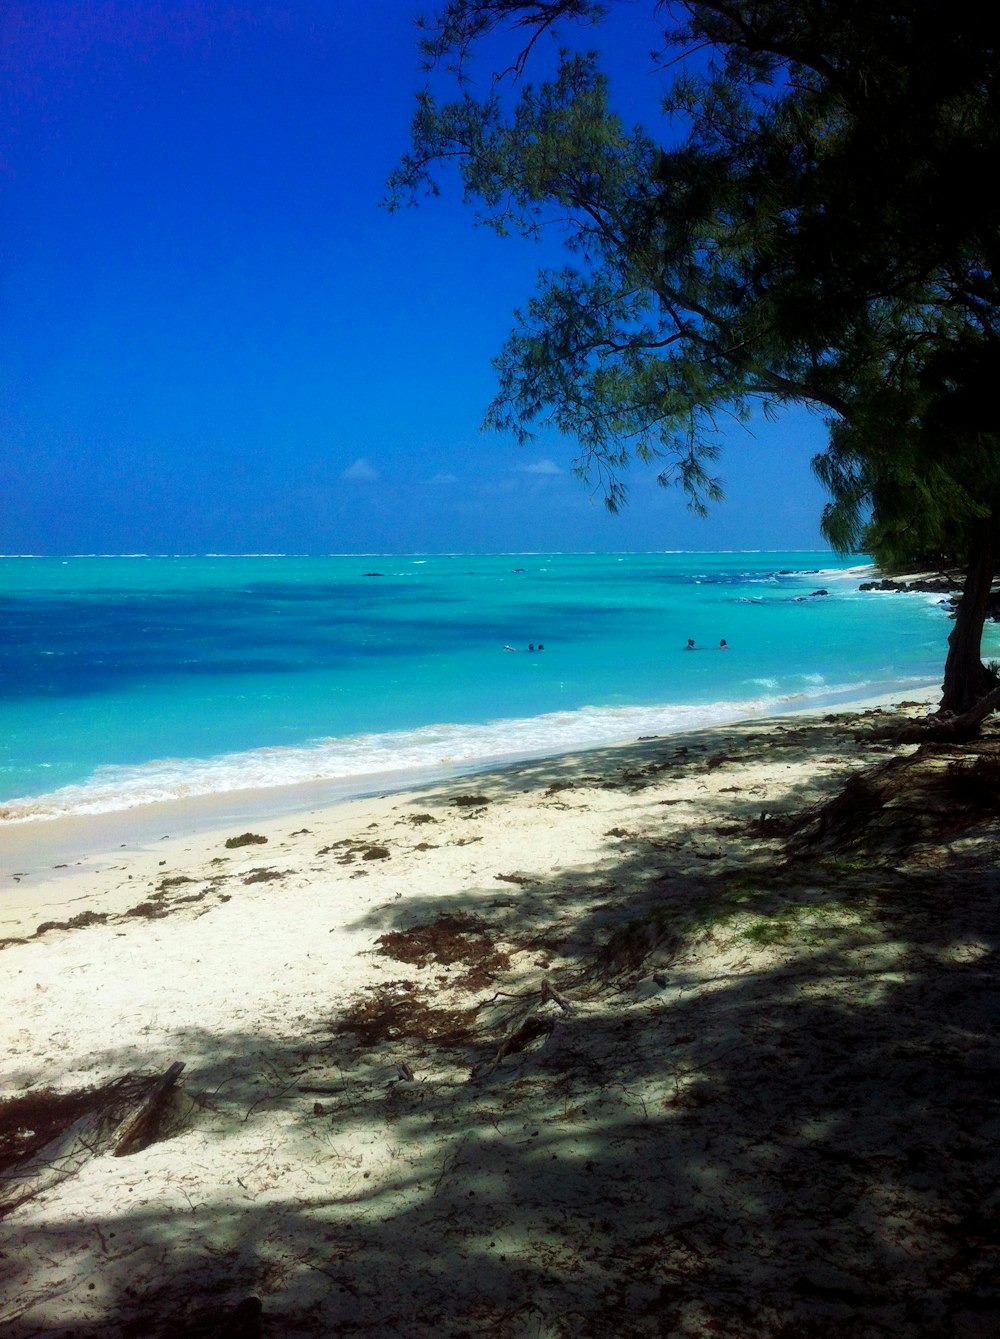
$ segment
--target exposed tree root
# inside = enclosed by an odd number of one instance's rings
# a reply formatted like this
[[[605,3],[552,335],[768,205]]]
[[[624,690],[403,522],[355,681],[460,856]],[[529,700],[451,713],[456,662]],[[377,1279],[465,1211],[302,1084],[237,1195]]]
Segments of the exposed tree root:
[[[893,738],[899,742],[922,742],[965,743],[978,737],[981,731],[982,724],[989,715],[1000,707],[1000,685],[966,711],[959,714],[944,713],[921,722],[914,722],[893,733]]]
[[[943,742],[927,743],[911,756],[893,758],[869,771],[852,777],[836,797],[805,813],[797,822],[788,849],[793,858],[815,855],[819,851],[834,853],[860,850],[890,854],[948,834],[953,836],[996,823],[1000,806],[1000,740],[991,738],[961,747]]]

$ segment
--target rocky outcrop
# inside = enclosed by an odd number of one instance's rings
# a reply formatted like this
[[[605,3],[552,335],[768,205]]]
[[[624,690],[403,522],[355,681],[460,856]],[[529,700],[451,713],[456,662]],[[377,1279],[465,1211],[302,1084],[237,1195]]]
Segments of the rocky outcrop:
[[[961,589],[961,582],[953,577],[944,575],[936,577],[923,577],[912,580],[896,579],[885,577],[875,581],[862,582],[858,588],[862,591],[878,590],[911,593],[930,593],[957,594]]]
[[[882,591],[902,593],[920,593],[941,594],[952,607],[952,617],[962,589],[962,582],[960,574],[942,574],[937,576],[916,577],[912,579],[883,577],[877,580],[862,582],[859,586],[860,591]],[[992,591],[986,619],[1000,623],[1000,587]]]

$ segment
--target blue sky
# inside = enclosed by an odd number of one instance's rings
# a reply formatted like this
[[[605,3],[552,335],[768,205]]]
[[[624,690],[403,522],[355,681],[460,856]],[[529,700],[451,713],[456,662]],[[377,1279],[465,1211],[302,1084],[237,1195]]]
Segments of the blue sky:
[[[574,442],[551,433],[525,448],[479,427],[495,383],[491,365],[544,257],[538,246],[477,228],[455,192],[392,216],[379,207],[387,175],[406,146],[414,92],[422,82],[409,0],[298,0],[293,4],[78,0],[10,0],[0,15],[0,435],[0,552],[316,552],[789,548],[823,547],[817,524],[824,496],[808,464],[825,439],[821,421],[799,409],[748,434],[734,427],[719,465],[729,497],[704,521],[690,515],[678,490],[657,488],[650,473],[632,472],[629,509],[613,518],[571,473]],[[656,41],[649,3],[625,0],[613,27],[595,33],[607,47],[613,92],[627,120],[646,116],[659,87],[645,55]]]

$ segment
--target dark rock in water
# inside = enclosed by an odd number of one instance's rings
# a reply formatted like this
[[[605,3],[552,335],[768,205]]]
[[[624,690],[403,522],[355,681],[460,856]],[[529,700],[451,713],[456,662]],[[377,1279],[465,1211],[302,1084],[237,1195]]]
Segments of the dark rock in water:
[[[909,592],[933,593],[940,592],[944,593],[957,592],[960,588],[959,583],[946,578],[928,578],[904,584],[903,589]]]
[[[875,581],[864,582],[859,585],[859,590],[864,591],[872,590],[911,593],[954,593],[960,591],[960,582],[948,576],[921,578],[910,582],[886,578]]]
[[[812,592],[812,596],[827,596],[829,593],[827,589],[818,589]]]
[[[362,575],[365,577],[381,577],[385,575],[380,572],[374,571],[376,572],[367,572]]]

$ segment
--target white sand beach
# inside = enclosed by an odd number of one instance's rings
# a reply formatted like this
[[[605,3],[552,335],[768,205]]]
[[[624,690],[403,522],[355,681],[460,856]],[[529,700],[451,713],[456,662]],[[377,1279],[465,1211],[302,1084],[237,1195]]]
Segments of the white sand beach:
[[[835,849],[802,820],[857,772],[916,752],[878,737],[878,727],[927,710],[916,705],[736,725],[522,765],[404,793],[287,813],[217,827],[209,814],[182,834],[182,811],[152,839],[151,814],[100,828],[105,848],[84,853],[86,832],[37,823],[13,835],[0,915],[2,984],[0,1330],[5,1336],[638,1335],[984,1335],[998,1332],[994,1214],[999,1204],[996,1011],[996,819],[956,819],[943,838],[925,794],[903,836],[880,815]],[[179,1060],[184,1065],[153,1143],[114,1157],[107,1116],[79,1094],[136,1092]]]

